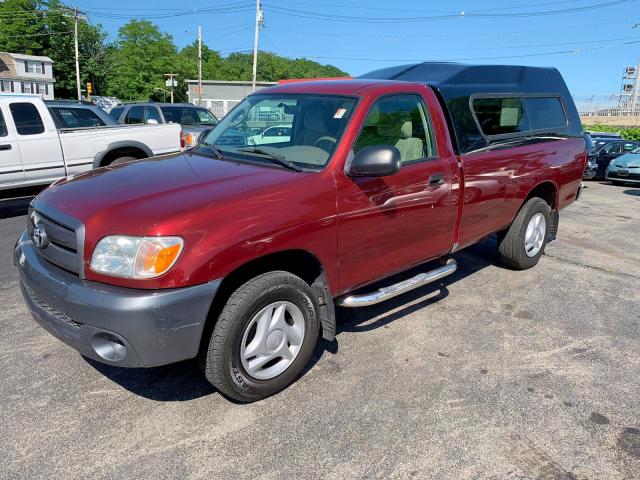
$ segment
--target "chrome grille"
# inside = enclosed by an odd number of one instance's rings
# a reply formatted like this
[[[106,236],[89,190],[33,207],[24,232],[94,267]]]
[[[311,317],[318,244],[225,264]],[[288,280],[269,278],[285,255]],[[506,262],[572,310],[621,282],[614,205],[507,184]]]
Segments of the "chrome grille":
[[[38,298],[33,291],[29,288],[25,286],[27,292],[32,301],[42,309],[55,318],[60,321],[74,328],[78,329],[82,328],[83,324],[74,320],[64,313],[52,306]]]
[[[33,232],[36,225],[45,230],[48,240],[48,244],[41,248],[35,249],[40,256],[49,262],[67,271],[75,274],[79,274],[79,268],[77,236],[75,230],[42,213],[36,209],[31,209],[28,218],[28,225],[29,235],[33,240]]]

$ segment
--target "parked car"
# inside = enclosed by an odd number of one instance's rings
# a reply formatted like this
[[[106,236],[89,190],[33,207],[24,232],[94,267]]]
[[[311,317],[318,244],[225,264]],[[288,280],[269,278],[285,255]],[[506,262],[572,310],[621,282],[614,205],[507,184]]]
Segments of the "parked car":
[[[583,135],[588,156],[588,161],[583,176],[583,180],[590,180],[595,178],[597,169],[597,164],[593,155],[595,147],[592,138],[589,133],[585,132]]]
[[[97,107],[74,102],[57,102],[45,103],[38,95],[10,94],[0,94],[0,189],[13,188],[30,185],[46,184],[65,176],[77,174],[96,167],[147,157],[180,151],[180,125],[144,125],[132,127],[108,124],[112,122],[97,112]]]
[[[592,138],[613,139],[622,139],[621,133],[617,132],[588,132],[588,131],[584,133],[588,133]]]
[[[379,70],[355,80],[290,83],[258,91],[246,98],[193,149],[159,162],[152,159],[101,169],[53,184],[32,202],[27,225],[13,252],[24,298],[37,323],[87,357],[115,366],[148,367],[199,357],[206,378],[223,394],[242,402],[254,401],[280,391],[294,381],[309,362],[319,335],[332,342],[336,331],[335,305],[350,308],[376,304],[452,274],[458,266],[452,254],[496,232],[499,258],[515,270],[534,267],[558,229],[559,211],[579,198],[587,155],[578,112],[562,78],[556,69],[509,66],[469,66],[446,63],[425,63]],[[249,119],[282,103],[294,104],[291,136],[281,142],[261,146],[219,145],[226,132],[250,129]],[[421,273],[404,272],[420,264]]]
[[[60,129],[65,128],[75,128],[94,127],[110,125],[115,125],[117,124],[111,116],[102,109],[91,103],[83,101],[73,101],[59,100],[51,101],[45,100],[45,104],[52,116],[56,127]]]
[[[196,145],[202,132],[210,129],[218,124],[218,119],[206,108],[187,103],[158,103],[145,102],[124,104],[113,108],[109,114],[120,124],[134,124],[155,123],[160,124],[171,123],[180,124],[183,130],[184,146],[190,148]]]
[[[275,143],[289,142],[292,129],[292,124],[283,124],[269,127],[259,134],[248,137],[248,145],[259,145]]]
[[[590,164],[595,162],[597,165],[596,178],[605,178],[606,170],[611,161],[626,153],[630,152],[640,147],[640,142],[624,140],[608,140],[598,148],[598,142],[594,141],[596,146],[593,152],[589,156],[589,162]]]
[[[626,183],[640,183],[640,147],[630,152],[622,155],[611,161],[607,169],[605,178],[614,184],[618,185]]]

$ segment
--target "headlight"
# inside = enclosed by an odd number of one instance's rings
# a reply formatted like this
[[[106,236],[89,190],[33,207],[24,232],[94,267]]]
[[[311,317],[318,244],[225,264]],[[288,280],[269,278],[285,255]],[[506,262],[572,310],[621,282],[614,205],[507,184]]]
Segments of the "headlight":
[[[91,269],[96,272],[108,275],[129,278],[151,278],[159,276],[167,272],[175,263],[183,249],[184,243],[181,237],[141,237],[117,235],[105,237],[99,241],[94,249],[91,260]]]

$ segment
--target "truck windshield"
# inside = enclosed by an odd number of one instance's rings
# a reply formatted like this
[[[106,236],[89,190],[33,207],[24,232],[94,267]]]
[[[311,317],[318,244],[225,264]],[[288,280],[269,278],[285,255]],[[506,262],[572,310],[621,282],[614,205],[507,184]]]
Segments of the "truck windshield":
[[[299,167],[318,170],[323,168],[328,162],[342,134],[356,103],[356,99],[352,97],[303,94],[279,95],[260,94],[247,97],[214,128],[202,141],[202,152],[206,154],[206,145],[214,145],[224,154],[248,158],[259,161],[263,157],[275,154]]]

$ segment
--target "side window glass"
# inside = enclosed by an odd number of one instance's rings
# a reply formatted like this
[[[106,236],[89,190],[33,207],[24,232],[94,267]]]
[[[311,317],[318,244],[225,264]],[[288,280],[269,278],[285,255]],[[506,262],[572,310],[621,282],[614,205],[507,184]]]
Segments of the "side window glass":
[[[4,137],[8,135],[8,132],[6,124],[2,111],[0,109],[0,137]]]
[[[606,145],[603,149],[604,152],[610,154],[617,154],[621,153],[621,144],[618,142],[613,142],[608,145]]]
[[[518,97],[502,97],[498,98],[477,98],[473,100],[473,108],[480,127],[483,133],[487,136],[502,135],[529,131],[530,127],[528,118],[524,110],[522,99]]]
[[[118,121],[124,109],[124,107],[114,107],[109,113],[114,119],[114,120]]]
[[[633,143],[624,143],[624,144],[623,148],[624,152],[630,152],[638,147],[637,146],[637,145]]]
[[[143,107],[139,106],[133,106],[129,111],[126,116],[125,121],[126,124],[140,124],[144,123],[144,112]]]
[[[161,121],[158,109],[155,107],[145,107],[144,110],[144,123],[146,123],[150,120],[155,120],[158,124],[162,122]]]
[[[527,114],[532,130],[538,130],[564,128],[567,124],[567,119],[560,99],[556,97],[528,97],[525,101]]]
[[[427,109],[419,96],[415,95],[392,95],[378,100],[371,108],[365,120],[363,128],[354,148],[355,153],[365,147],[377,145],[392,146],[399,149],[402,163],[410,162],[435,155],[435,146],[433,142],[433,131]]]
[[[45,130],[43,122],[37,109],[33,104],[24,102],[26,103],[14,103],[10,104],[10,109],[16,128],[18,135],[33,135],[43,133]]]

